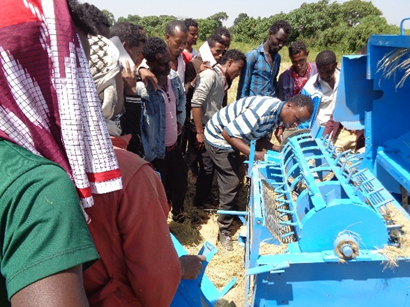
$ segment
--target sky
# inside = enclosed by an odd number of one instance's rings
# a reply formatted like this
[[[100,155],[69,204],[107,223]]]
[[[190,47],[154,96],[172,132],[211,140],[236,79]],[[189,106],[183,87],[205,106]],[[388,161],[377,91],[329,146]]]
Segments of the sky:
[[[302,3],[307,3],[318,2],[314,0],[224,0],[150,0],[146,1],[130,0],[79,0],[79,2],[87,2],[93,4],[101,9],[105,9],[113,13],[115,18],[123,17],[127,17],[128,14],[142,16],[140,17],[155,15],[173,15],[180,19],[191,18],[206,18],[218,12],[226,12],[229,18],[223,25],[227,27],[232,26],[235,19],[240,13],[246,13],[251,17],[268,17],[281,12],[287,13],[300,7]],[[383,14],[389,24],[393,24],[399,26],[402,19],[410,16],[410,0],[373,0],[372,2]],[[404,23],[404,28],[410,28],[410,20]],[[337,0],[341,4],[347,0]]]

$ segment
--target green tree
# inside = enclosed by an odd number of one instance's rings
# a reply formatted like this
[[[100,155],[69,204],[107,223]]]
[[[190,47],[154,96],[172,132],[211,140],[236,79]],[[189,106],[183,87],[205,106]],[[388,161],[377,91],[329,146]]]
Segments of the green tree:
[[[315,3],[303,3],[300,8],[292,11],[287,16],[288,20],[292,27],[292,33],[289,42],[292,42],[298,39],[314,39],[317,34],[331,27],[336,24],[339,24],[340,16],[338,12],[340,5],[335,2],[329,5],[329,0],[321,0]]]
[[[126,18],[124,17],[120,17],[118,18],[118,22],[127,22],[135,24],[140,24],[141,17],[138,15],[133,15],[129,14]]]
[[[199,32],[198,37],[200,41],[205,41],[209,35],[211,35],[219,26],[219,24],[217,20],[213,19],[210,19],[209,17],[205,19],[196,19],[197,23],[198,21]]]
[[[102,12],[102,14],[107,17],[108,20],[110,24],[111,25],[115,24],[115,19],[114,14],[109,11],[104,9],[100,11]]]
[[[249,18],[249,16],[245,13],[241,13],[237,16],[239,17],[236,17],[233,23],[234,26],[236,26],[241,20],[245,18]]]
[[[344,3],[340,6],[340,13],[342,18],[349,26],[354,27],[361,23],[362,19],[368,16],[381,16],[382,12],[371,3],[373,2],[369,2],[358,0],[351,0]]]
[[[218,27],[222,27],[223,25],[223,23],[222,22],[227,20],[229,17],[226,12],[219,12],[209,17],[208,18],[217,22],[218,23]]]

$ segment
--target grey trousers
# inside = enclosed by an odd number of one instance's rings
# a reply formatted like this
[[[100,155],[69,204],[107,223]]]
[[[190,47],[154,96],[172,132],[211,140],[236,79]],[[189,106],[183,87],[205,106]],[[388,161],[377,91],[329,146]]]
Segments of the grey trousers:
[[[206,150],[214,163],[217,174],[217,179],[219,190],[219,198],[220,210],[236,210],[237,206],[235,200],[237,194],[240,187],[240,180],[238,174],[239,167],[238,166],[238,159],[239,151],[230,151],[214,147],[205,142]],[[220,232],[230,234],[233,219],[233,215],[220,214],[218,218],[218,223]]]

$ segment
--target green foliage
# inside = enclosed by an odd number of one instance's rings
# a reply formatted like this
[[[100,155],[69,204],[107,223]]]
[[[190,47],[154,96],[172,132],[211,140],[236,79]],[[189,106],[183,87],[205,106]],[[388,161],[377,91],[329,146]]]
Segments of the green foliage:
[[[217,20],[211,19],[209,17],[205,19],[196,19],[196,20],[198,23],[199,30],[198,39],[202,41],[205,41],[209,35],[211,35],[219,26],[219,24]]]
[[[274,15],[268,18],[263,18],[259,17],[257,18],[245,16],[240,20],[234,28],[234,40],[239,42],[248,43],[260,43],[266,40],[269,33],[269,29],[274,21],[284,19],[287,15],[283,13]]]
[[[249,18],[249,16],[245,13],[240,13],[237,18],[235,18],[233,25],[236,26],[241,20],[245,18]]]
[[[223,21],[225,21],[230,17],[224,12],[219,12],[205,19],[195,19],[198,23],[199,31],[198,39],[202,41],[205,41],[217,28],[222,27],[223,23]]]
[[[134,24],[138,24],[144,27],[146,33],[148,37],[156,36],[157,37],[165,37],[165,28],[168,23],[172,21],[178,19],[174,16],[168,15],[153,16],[149,16],[141,17],[137,15],[128,15],[127,19],[123,17],[118,18],[118,22],[129,22]]]
[[[113,14],[107,10],[103,9],[102,11],[101,9],[102,14],[107,17],[108,20],[110,24],[111,25],[115,24],[115,18]]]
[[[256,17],[250,17],[245,13],[239,14],[230,30],[233,36],[232,49],[237,44],[237,49],[247,52],[266,40],[272,23],[277,20],[286,20],[292,25],[292,32],[288,44],[298,40],[303,40],[311,50],[319,50],[330,49],[340,54],[357,53],[360,48],[367,43],[368,38],[373,34],[399,34],[399,27],[387,24],[386,18],[381,17],[382,12],[369,1],[355,0],[347,1],[341,4],[331,0],[320,0],[314,3],[303,3],[300,7],[286,14],[282,12],[266,18]],[[128,15],[127,19],[121,16],[118,21],[125,21],[142,25],[145,29],[148,36],[164,37],[165,27],[169,22],[176,19],[176,17],[167,15],[141,17],[137,15]],[[216,28],[221,27],[223,22],[229,18],[225,12],[219,12],[209,17],[200,19],[196,19],[199,25],[199,41],[204,41],[213,33]],[[104,14],[109,18],[110,22],[115,23],[114,15],[103,9]],[[407,29],[406,34],[410,33]]]
[[[398,34],[398,28],[387,24],[385,18],[381,17],[381,11],[370,2],[358,0],[351,0],[341,4],[327,0],[320,0],[315,3],[303,3],[299,8],[292,11],[287,14],[282,13],[266,18],[254,18],[242,13],[233,29],[234,33],[234,40],[239,42],[248,43],[262,42],[266,40],[271,24],[276,20],[283,19],[288,21],[292,27],[292,33],[289,39],[289,44],[297,40],[303,40],[310,48],[325,49],[331,49],[335,51],[347,53],[355,53],[365,44],[370,35],[375,34]]]

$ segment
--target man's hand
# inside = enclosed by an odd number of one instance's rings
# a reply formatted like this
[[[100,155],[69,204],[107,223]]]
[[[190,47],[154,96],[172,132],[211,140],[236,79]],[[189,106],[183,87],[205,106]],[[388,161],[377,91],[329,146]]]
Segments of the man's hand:
[[[183,126],[179,123],[177,123],[177,134],[178,136],[181,135]]]
[[[275,132],[275,136],[280,144],[281,142],[282,144],[283,138],[283,133],[284,129],[283,126],[278,126]]]
[[[264,159],[265,153],[264,151],[255,151],[255,158],[254,156],[255,161],[262,161]]]
[[[122,68],[121,75],[123,80],[125,93],[127,95],[134,96],[137,94],[136,89],[136,71],[137,67],[138,66],[134,65],[132,70],[131,71],[130,64],[127,59],[125,63],[126,65],[127,66]]]
[[[203,132],[201,133],[197,133],[196,136],[196,144],[195,144],[197,149],[199,150],[203,150],[205,145],[204,144],[205,140],[204,139],[204,134]]]
[[[155,91],[157,90],[158,81],[154,74],[149,70],[145,68],[140,68],[139,71],[140,76],[146,87],[148,84],[149,81],[152,85]]]
[[[208,61],[206,61],[202,63],[201,64],[199,68],[199,72],[198,74],[207,69],[212,69],[212,68],[209,64],[210,62]]]
[[[181,266],[181,279],[196,279],[200,273],[200,272],[202,268],[202,262],[206,260],[206,257],[203,255],[184,255],[179,258]]]

